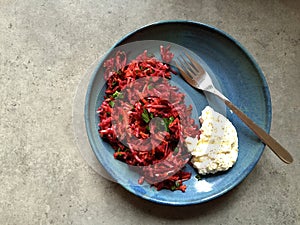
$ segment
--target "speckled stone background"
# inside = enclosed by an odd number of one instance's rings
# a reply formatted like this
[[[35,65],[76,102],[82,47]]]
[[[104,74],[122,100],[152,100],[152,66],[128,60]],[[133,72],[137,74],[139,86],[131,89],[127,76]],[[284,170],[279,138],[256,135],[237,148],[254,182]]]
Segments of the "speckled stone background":
[[[29,0],[25,1],[7,0],[0,0],[0,171],[0,224],[128,224],[237,224],[270,224],[287,225],[300,224],[299,160],[300,156],[300,124],[299,120],[300,112],[300,0],[260,1],[249,0],[241,1],[206,0],[155,1],[112,1],[106,0],[96,1],[84,0],[65,1]],[[148,202],[132,195],[120,186],[101,177],[90,168],[82,157],[74,142],[72,126],[72,112],[73,100],[78,84],[93,61],[106,52],[112,44],[128,32],[155,21],[168,19],[189,19],[213,25],[227,32],[242,43],[253,55],[263,70],[270,88],[273,106],[273,117],[271,134],[291,152],[295,160],[291,165],[284,164],[267,148],[253,172],[236,188],[218,199],[204,204],[187,207],[167,207]]]

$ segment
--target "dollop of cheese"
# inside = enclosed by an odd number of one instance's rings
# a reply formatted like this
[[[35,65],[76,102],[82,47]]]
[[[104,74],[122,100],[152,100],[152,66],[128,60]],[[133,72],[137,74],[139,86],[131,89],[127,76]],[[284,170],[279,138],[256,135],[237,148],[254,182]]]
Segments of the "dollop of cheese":
[[[208,174],[213,174],[219,171],[225,171],[232,167],[235,163],[237,159],[238,155],[238,138],[236,130],[232,123],[225,117],[219,113],[213,110],[211,107],[207,106],[202,112],[202,114],[199,118],[202,125],[200,129],[201,133],[200,135],[200,139],[188,137],[185,141],[188,149],[192,155],[191,164],[197,169],[199,174],[203,175]]]

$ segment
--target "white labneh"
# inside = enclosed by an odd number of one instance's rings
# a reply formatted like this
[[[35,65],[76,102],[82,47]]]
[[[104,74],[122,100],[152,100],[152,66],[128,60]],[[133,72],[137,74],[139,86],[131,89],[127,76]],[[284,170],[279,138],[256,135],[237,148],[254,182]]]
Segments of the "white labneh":
[[[219,113],[214,111],[211,107],[207,106],[202,112],[202,114],[199,118],[202,124],[200,129],[201,133],[200,135],[200,139],[188,137],[185,141],[188,149],[192,156],[191,162],[196,170],[197,168],[199,174],[203,175],[208,174],[213,174],[219,171],[225,171],[232,167],[235,163],[237,159],[238,155],[238,138],[236,130],[232,123],[225,117]]]

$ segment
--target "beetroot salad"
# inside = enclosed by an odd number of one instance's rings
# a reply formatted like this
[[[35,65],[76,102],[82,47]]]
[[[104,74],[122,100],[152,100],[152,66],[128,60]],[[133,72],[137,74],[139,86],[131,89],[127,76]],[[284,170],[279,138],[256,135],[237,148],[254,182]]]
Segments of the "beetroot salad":
[[[127,62],[127,57],[125,52],[118,51],[115,56],[104,63],[105,71],[104,75],[107,86],[105,93],[104,100],[97,110],[100,119],[99,126],[99,134],[103,140],[109,143],[114,150],[114,158],[127,164],[140,175],[139,184],[141,184],[145,181],[159,190],[164,189],[186,191],[186,185],[182,183],[191,178],[191,173],[184,171],[185,166],[189,161],[191,156],[186,147],[184,141],[186,137],[199,137],[199,129],[191,117],[192,106],[185,106],[185,95],[179,91],[178,87],[171,85],[169,81],[172,71],[169,65],[174,55],[170,52],[169,47],[165,48],[161,45],[160,49],[162,61],[160,61],[153,56],[149,56],[146,51],[129,62]]]

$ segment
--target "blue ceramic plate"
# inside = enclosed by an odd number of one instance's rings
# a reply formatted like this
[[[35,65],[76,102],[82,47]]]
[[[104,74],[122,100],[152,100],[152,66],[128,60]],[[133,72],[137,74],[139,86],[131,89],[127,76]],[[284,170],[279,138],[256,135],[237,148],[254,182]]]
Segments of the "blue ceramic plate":
[[[107,54],[108,57],[117,47],[139,41],[144,41],[141,46],[131,50],[130,54],[135,55],[146,49],[155,55],[159,55],[159,45],[154,47],[152,43],[170,42],[184,47],[192,51],[203,60],[206,68],[211,74],[218,88],[235,104],[245,113],[269,133],[271,121],[271,102],[268,87],[262,71],[252,57],[243,46],[230,36],[217,28],[192,21],[163,21],[143,27],[129,34],[116,43]],[[136,195],[148,200],[163,204],[176,205],[187,205],[205,202],[215,198],[229,191],[241,182],[253,169],[260,158],[265,146],[231,111],[225,110],[226,115],[236,127],[239,139],[239,155],[236,164],[229,171],[211,176],[204,177],[199,181],[195,178],[196,172],[189,166],[185,169],[192,172],[192,178],[185,183],[187,187],[186,192],[165,190],[159,191],[147,184],[139,185],[137,181],[139,176],[124,164],[113,158],[113,149],[98,136],[98,124],[99,120],[96,111],[103,100],[105,88],[105,82],[103,78],[103,66],[104,57],[100,62],[91,79],[86,97],[85,114],[85,120],[88,137],[92,148],[99,161],[111,176],[126,189]],[[193,104],[193,116],[196,120],[205,106],[209,103],[206,96],[200,91],[193,89],[178,76],[173,76],[172,80],[173,84],[178,86],[187,96],[187,104]],[[173,52],[178,53],[175,48]]]

